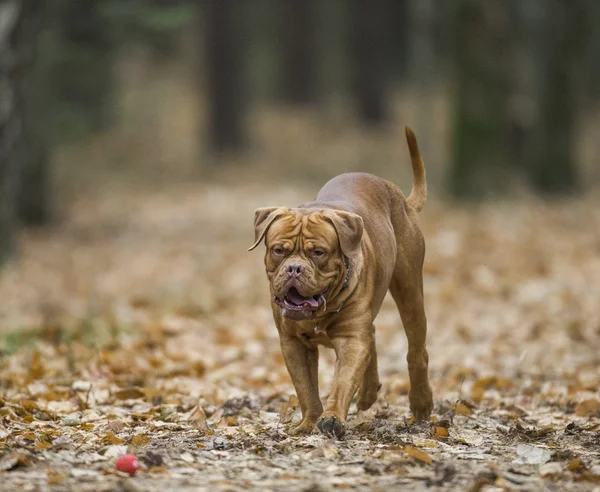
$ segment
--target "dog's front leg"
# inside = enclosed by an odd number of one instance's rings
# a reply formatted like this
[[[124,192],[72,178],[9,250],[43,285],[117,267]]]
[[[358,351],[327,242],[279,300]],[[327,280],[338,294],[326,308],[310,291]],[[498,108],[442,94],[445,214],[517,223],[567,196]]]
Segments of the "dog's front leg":
[[[317,426],[322,433],[340,438],[345,434],[345,424],[350,404],[362,381],[365,373],[371,361],[372,357],[376,357],[374,339],[370,334],[366,336],[347,336],[331,338],[331,342],[336,354],[335,370],[333,387],[326,404],[326,410],[318,421]]]
[[[291,435],[310,433],[314,430],[314,426],[323,411],[318,389],[318,349],[309,347],[296,337],[286,335],[282,333],[280,340],[284,360],[297,394],[302,413],[302,422],[290,430]]]

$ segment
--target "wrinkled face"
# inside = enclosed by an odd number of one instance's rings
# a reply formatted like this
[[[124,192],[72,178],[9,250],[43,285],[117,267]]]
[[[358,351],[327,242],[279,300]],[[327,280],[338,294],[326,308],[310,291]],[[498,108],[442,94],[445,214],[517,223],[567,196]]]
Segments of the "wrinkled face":
[[[266,234],[266,248],[265,265],[275,302],[281,308],[283,316],[293,319],[308,319],[323,306],[327,298],[344,279],[345,269],[343,254],[340,249],[338,237],[335,228],[318,211],[306,214],[290,212],[273,223]]]
[[[255,249],[264,237],[266,246],[265,265],[270,284],[274,302],[279,308],[284,317],[296,320],[311,319],[321,309],[325,310],[327,302],[338,294],[346,279],[347,268],[346,260],[350,261],[356,266],[362,262],[361,241],[363,230],[363,221],[361,217],[350,212],[335,210],[292,209],[271,207],[255,210],[255,243],[249,250]]]

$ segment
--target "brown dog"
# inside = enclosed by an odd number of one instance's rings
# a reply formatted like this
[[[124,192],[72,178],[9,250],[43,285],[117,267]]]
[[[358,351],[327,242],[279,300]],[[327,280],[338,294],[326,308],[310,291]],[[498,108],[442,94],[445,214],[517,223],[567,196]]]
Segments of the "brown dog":
[[[315,201],[293,208],[278,207],[260,208],[255,211],[255,242],[250,251],[265,238],[267,248],[265,262],[272,298],[271,303],[286,365],[297,393],[302,412],[302,421],[290,431],[294,434],[312,432],[315,424],[324,434],[342,437],[351,400],[358,390],[357,408],[366,410],[375,402],[380,385],[378,376],[374,321],[389,288],[400,312],[408,341],[408,365],[411,387],[409,395],[410,407],[416,420],[428,420],[432,409],[432,394],[428,380],[428,354],[426,348],[426,318],[424,309],[422,272],[425,250],[424,238],[419,228],[417,213],[425,204],[427,191],[424,166],[414,133],[407,126],[406,134],[413,170],[413,188],[407,200],[396,185],[373,175],[362,173],[346,173],[333,178],[320,190]],[[318,344],[335,349],[336,357],[333,387],[323,411],[318,389]]]

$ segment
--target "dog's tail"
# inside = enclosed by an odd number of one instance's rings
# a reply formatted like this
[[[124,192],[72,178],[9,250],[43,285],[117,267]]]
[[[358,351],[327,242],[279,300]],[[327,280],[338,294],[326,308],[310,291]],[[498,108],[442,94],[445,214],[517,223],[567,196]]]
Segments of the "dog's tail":
[[[406,137],[410,153],[413,172],[413,183],[411,192],[407,199],[407,204],[417,212],[422,210],[427,198],[427,191],[426,174],[423,160],[419,150],[416,137],[413,131],[407,126],[406,129]]]

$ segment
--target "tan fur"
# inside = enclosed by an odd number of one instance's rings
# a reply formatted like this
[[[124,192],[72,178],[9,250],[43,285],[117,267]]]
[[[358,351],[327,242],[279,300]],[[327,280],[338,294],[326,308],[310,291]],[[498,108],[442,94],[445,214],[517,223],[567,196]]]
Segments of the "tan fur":
[[[259,209],[255,212],[255,244],[249,249],[254,249],[264,238],[267,246],[265,265],[271,289],[273,314],[279,333],[284,360],[299,398],[303,420],[290,432],[294,434],[311,432],[315,425],[325,434],[342,436],[351,400],[358,391],[357,408],[367,410],[376,400],[379,387],[374,323],[388,288],[399,309],[408,341],[407,359],[411,386],[409,397],[411,411],[417,420],[428,420],[432,409],[432,395],[428,380],[428,356],[426,348],[426,320],[423,301],[422,269],[425,252],[425,243],[418,224],[417,212],[423,208],[427,192],[424,166],[414,133],[407,127],[406,133],[413,169],[413,188],[407,200],[396,185],[373,175],[362,173],[346,173],[333,178],[319,192],[315,200],[297,208],[275,207]],[[318,390],[318,345],[333,348],[336,354],[333,388],[323,409]],[[323,299],[318,309],[313,308],[291,313],[279,305],[292,287],[302,296]]]

